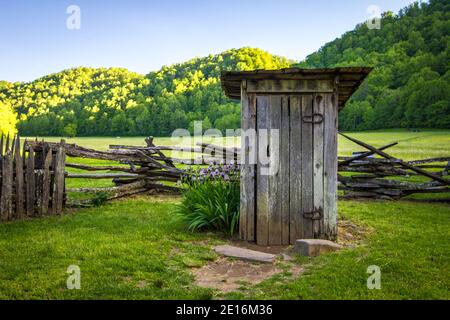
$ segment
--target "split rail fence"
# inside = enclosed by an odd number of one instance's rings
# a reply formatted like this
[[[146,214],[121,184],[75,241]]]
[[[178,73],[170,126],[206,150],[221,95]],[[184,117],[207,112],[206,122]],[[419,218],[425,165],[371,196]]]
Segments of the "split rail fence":
[[[194,147],[156,146],[152,137],[145,139],[146,146],[110,145],[109,150],[101,151],[87,148],[63,142],[55,143],[40,141],[25,141],[22,146],[18,136],[11,139],[2,136],[0,142],[0,221],[61,214],[66,206],[89,206],[93,204],[91,195],[104,195],[104,201],[137,194],[166,192],[179,193],[183,190],[179,182],[190,173],[184,169],[183,164],[196,166],[233,160],[239,163],[240,155],[240,148],[226,147],[209,144],[198,144]],[[338,184],[344,198],[385,199],[396,200],[412,194],[427,193],[450,193],[450,181],[448,177],[450,170],[450,157],[444,157],[411,161],[403,161],[392,156],[384,151],[398,144],[394,143],[378,148],[370,145],[341,133],[341,135],[367,150],[351,157],[339,157],[338,168]],[[66,188],[66,179],[110,179],[114,183],[109,187],[94,187]],[[75,162],[66,162],[66,156],[73,158],[84,158],[102,160],[107,160],[106,165],[94,165]],[[66,172],[66,168],[79,169],[75,172]],[[422,177],[411,182],[409,177]],[[181,154],[179,158],[172,157],[174,153]],[[171,152],[171,157],[166,156],[165,152]],[[70,196],[83,194],[88,197]],[[446,201],[450,199],[440,199]]]

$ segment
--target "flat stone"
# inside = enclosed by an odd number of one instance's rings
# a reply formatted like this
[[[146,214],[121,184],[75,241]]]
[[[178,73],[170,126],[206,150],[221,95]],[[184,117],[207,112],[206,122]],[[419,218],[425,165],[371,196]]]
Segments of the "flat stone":
[[[216,253],[229,257],[231,257],[243,260],[258,262],[267,263],[273,263],[276,257],[275,255],[248,249],[227,245],[220,246],[216,246],[214,249]]]
[[[333,242],[328,240],[316,239],[301,239],[297,240],[294,246],[293,251],[303,256],[308,256],[312,257],[317,256],[324,253],[337,251],[343,247]]]

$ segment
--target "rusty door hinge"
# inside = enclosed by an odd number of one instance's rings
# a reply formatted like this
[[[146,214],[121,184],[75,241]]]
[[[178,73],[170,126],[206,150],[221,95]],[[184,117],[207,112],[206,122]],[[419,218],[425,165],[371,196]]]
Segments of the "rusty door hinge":
[[[315,209],[315,210],[311,212],[307,212],[303,213],[303,217],[306,219],[317,220],[321,220],[323,216],[323,212],[322,208],[318,208],[320,209]]]

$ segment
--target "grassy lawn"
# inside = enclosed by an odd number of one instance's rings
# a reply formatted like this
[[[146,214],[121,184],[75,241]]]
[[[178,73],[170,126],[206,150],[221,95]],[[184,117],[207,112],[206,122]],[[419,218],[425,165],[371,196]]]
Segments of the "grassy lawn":
[[[190,234],[174,214],[177,198],[157,197],[138,198],[117,201],[98,208],[83,209],[64,216],[0,224],[0,299],[7,299],[192,299],[229,298],[316,299],[385,299],[450,299],[450,242],[450,205],[414,204],[406,202],[340,202],[340,215],[372,230],[362,246],[311,259],[299,259],[295,262],[307,268],[306,272],[295,280],[288,277],[288,273],[277,275],[255,286],[249,286],[240,291],[223,295],[210,289],[200,288],[193,284],[192,268],[200,266],[216,258],[210,247],[225,240],[216,234]],[[366,270],[369,265],[377,265],[381,268],[382,290],[368,290],[366,286]],[[67,267],[73,264],[81,267],[81,290],[66,290]]]
[[[210,247],[228,241],[217,233],[190,233],[174,213],[180,198],[155,196],[112,201],[104,206],[70,211],[65,216],[4,223],[0,224],[0,299],[212,299],[216,298],[331,299],[450,299],[450,204],[377,201],[372,202],[352,201],[339,201],[339,216],[371,230],[361,246],[311,259],[297,258],[295,262],[307,270],[294,280],[287,272],[272,277],[255,286],[244,286],[241,290],[225,294],[195,285],[192,270],[218,258]],[[450,155],[450,131],[425,131],[416,133],[405,131],[377,131],[349,134],[378,147],[398,140],[399,145],[388,150],[394,156],[407,160]],[[75,143],[86,147],[106,150],[109,144],[144,145],[144,137],[126,138],[89,138],[65,139],[69,143]],[[69,265],[79,265],[81,270],[81,290],[66,289],[67,269]],[[367,290],[367,268],[370,264],[381,267],[381,290]],[[109,186],[113,182],[83,179],[68,179],[67,187],[80,187]],[[347,155],[362,149],[349,141],[339,138],[339,155]],[[169,138],[155,138],[156,145],[172,145],[176,143]],[[68,161],[101,165],[104,161],[82,159],[68,159]],[[218,139],[214,143],[231,145],[237,141]],[[57,141],[61,138],[44,138],[49,141]]]

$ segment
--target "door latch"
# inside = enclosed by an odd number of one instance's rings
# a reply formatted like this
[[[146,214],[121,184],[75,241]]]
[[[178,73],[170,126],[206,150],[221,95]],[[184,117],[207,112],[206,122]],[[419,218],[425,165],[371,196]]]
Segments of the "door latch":
[[[323,122],[324,118],[324,117],[322,114],[318,113],[314,113],[313,115],[309,116],[303,116],[302,120],[304,123],[319,124]]]

